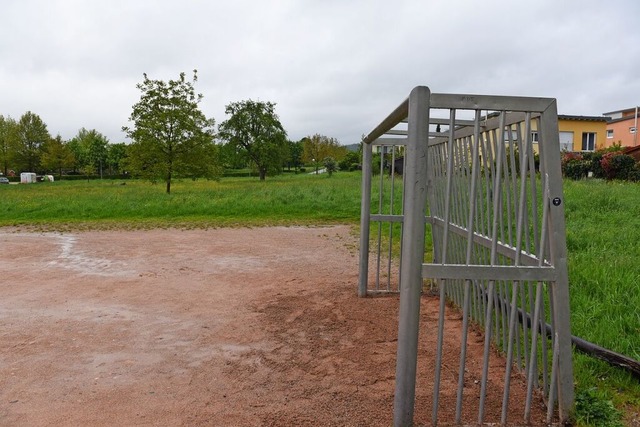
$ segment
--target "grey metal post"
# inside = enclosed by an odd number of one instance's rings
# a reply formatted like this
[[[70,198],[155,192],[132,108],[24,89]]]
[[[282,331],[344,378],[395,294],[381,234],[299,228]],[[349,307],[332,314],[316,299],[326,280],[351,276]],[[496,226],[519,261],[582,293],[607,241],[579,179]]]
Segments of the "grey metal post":
[[[361,222],[360,223],[360,258],[359,269],[358,296],[363,297],[367,296],[369,257],[370,216],[371,187],[372,185],[372,147],[370,143],[363,143],[362,176]]]
[[[557,107],[554,99],[542,116],[540,122],[542,142],[547,144],[546,148],[542,153],[546,167],[547,182],[551,184],[549,198],[543,202],[549,204],[549,229],[550,257],[557,271],[557,281],[552,284],[553,312],[559,349],[557,375],[559,419],[561,423],[568,421],[573,413],[575,398],[573,384],[572,351],[570,325],[569,289],[564,208],[564,204],[559,149],[557,115]]]
[[[408,101],[408,136],[405,159],[407,159],[405,175],[416,179],[408,179],[406,184],[403,204],[405,236],[411,236],[402,240],[402,251],[400,295],[400,306],[394,404],[394,427],[412,426],[415,399],[420,303],[422,284],[422,264],[424,257],[424,248],[426,191],[427,151],[429,124],[429,109],[430,91],[427,87],[419,86],[411,91]]]

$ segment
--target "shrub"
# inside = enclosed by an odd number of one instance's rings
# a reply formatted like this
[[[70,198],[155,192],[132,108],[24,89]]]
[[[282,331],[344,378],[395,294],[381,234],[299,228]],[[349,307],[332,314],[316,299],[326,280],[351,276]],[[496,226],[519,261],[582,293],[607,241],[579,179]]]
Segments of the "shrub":
[[[628,179],[635,166],[635,160],[630,156],[619,151],[615,152],[609,152],[604,154],[600,163],[606,178],[610,180],[615,179],[625,180]]]
[[[358,165],[360,162],[360,157],[358,153],[349,151],[346,155],[342,160],[338,162],[339,169],[342,170],[349,171],[353,170],[354,165]]]
[[[637,162],[634,167],[629,173],[628,179],[629,181],[640,182],[640,162]]]
[[[588,161],[580,160],[570,162],[565,166],[564,175],[569,178],[575,180],[583,179],[587,177],[590,170],[591,163]]]
[[[606,152],[605,150],[599,150],[592,152],[584,153],[583,159],[589,161],[590,165],[590,171],[593,172],[593,177],[598,178],[605,178],[605,174],[604,170],[601,165],[601,161],[603,157]]]
[[[561,156],[561,166],[563,175],[568,178],[578,180],[586,177],[590,169],[590,163],[588,160],[584,160],[582,154],[570,152],[563,152]]]
[[[561,165],[564,171],[564,167],[569,163],[575,161],[583,160],[583,157],[581,153],[579,153],[563,151],[561,154]]]
[[[323,165],[325,169],[329,176],[332,176],[333,172],[335,172],[339,169],[338,164],[333,157],[327,157],[323,159]]]

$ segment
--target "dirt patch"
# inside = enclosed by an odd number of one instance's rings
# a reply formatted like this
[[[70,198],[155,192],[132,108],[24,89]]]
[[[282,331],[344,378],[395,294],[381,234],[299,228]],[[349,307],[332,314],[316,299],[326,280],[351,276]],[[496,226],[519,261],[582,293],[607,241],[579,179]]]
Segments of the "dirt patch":
[[[291,426],[295,425],[388,426],[392,424],[398,297],[356,298],[357,268],[356,239],[345,225],[315,228],[289,227],[201,230],[97,231],[73,233],[28,233],[0,229],[0,275],[0,425],[23,426],[137,425],[142,426]],[[423,298],[416,422],[428,425],[431,411],[431,361],[435,348],[436,299]],[[442,424],[453,420],[460,322],[458,313],[448,312],[447,336],[451,341],[445,352],[440,411]],[[470,340],[465,421],[475,423],[479,390],[480,359],[483,338],[473,333]],[[487,421],[498,422],[502,392],[502,359],[493,357]],[[512,393],[514,420],[521,419],[524,387],[521,382]],[[533,420],[544,419],[542,404],[535,405]]]

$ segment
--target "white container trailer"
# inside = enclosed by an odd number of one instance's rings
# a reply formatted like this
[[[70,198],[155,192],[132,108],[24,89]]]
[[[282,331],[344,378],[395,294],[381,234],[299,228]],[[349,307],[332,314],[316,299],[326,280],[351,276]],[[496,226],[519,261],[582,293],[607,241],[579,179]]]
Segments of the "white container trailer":
[[[25,184],[30,183],[35,183],[36,181],[36,174],[34,173],[24,172],[20,174],[21,178],[21,183]]]

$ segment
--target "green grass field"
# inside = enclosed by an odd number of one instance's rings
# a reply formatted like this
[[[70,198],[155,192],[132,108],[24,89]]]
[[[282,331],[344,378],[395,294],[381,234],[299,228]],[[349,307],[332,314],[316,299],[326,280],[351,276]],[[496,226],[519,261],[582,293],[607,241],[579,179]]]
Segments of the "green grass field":
[[[224,178],[220,181],[176,181],[172,186],[172,195],[165,194],[164,185],[138,181],[65,181],[28,185],[7,185],[0,187],[0,226],[27,226],[39,229],[187,227],[250,226],[299,224],[306,225],[338,223],[358,224],[360,207],[360,173],[341,173],[330,178],[326,175],[291,174],[268,178],[264,183],[255,178]],[[592,180],[564,182],[573,334],[602,346],[640,360],[640,183],[614,183]],[[582,354],[574,354],[577,391],[582,398],[594,395],[600,402],[611,400],[617,407],[640,411],[640,382],[625,372]],[[4,256],[10,256],[10,250],[4,249]]]
[[[564,182],[571,307],[572,334],[640,361],[640,183],[605,182],[597,180],[575,181]],[[605,363],[582,354],[574,354],[574,370],[577,393],[588,391],[603,400],[611,400],[618,408],[633,407],[636,413],[640,408],[640,380]],[[592,425],[605,425],[602,421]]]
[[[189,180],[173,181],[171,195],[166,195],[164,185],[135,180],[119,181],[62,181],[29,185],[12,185],[0,187],[0,226],[33,225],[50,228],[83,225],[99,228],[115,226],[147,227],[190,226],[196,227],[240,225],[310,224],[340,222],[349,223],[359,221],[360,179],[353,174],[341,173],[330,178],[326,175],[283,175],[261,182],[256,178],[224,178],[220,181]]]

